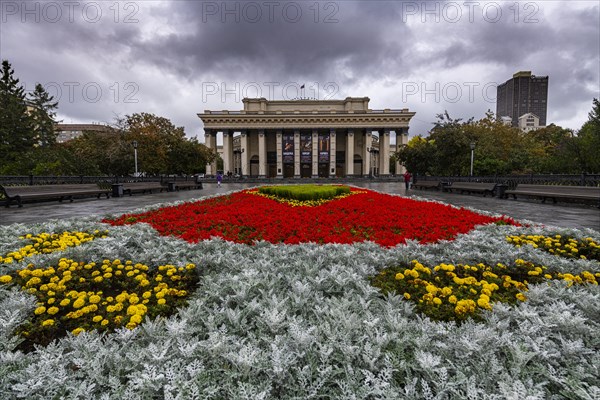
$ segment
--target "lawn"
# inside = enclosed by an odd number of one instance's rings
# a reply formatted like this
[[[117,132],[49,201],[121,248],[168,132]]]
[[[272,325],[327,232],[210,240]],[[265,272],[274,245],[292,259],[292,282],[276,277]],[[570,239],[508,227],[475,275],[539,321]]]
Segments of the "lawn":
[[[317,399],[350,398],[595,399],[600,395],[600,291],[599,232],[543,226],[471,210],[353,188],[347,193],[315,205],[280,200],[252,189],[205,198],[201,201],[149,207],[133,213],[0,227],[0,391],[2,398],[181,399]]]

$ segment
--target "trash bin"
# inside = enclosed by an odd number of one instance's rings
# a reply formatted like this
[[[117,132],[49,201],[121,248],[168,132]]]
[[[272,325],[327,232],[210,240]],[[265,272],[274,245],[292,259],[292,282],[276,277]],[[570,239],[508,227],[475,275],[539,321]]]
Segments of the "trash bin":
[[[504,198],[505,196],[505,191],[507,190],[508,186],[509,185],[503,184],[498,184],[495,189],[496,191],[496,197],[500,198]]]
[[[112,196],[115,197],[123,197],[123,185],[121,184],[112,184]]]

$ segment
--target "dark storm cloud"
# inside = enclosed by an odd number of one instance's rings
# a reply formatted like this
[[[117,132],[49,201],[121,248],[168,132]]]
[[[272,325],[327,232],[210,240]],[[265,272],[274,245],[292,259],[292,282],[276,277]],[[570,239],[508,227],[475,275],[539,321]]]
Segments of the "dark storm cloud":
[[[230,78],[251,80],[257,76],[268,76],[272,79],[286,79],[313,76],[338,76],[343,79],[353,79],[339,70],[340,65],[352,71],[352,75],[383,68],[391,63],[402,68],[403,52],[409,48],[394,41],[395,37],[409,38],[410,33],[406,27],[394,24],[398,5],[391,4],[391,9],[381,8],[378,3],[332,2],[321,5],[317,15],[312,3],[288,2],[276,2],[272,16],[266,7],[261,7],[262,17],[255,23],[244,11],[244,2],[175,2],[172,9],[179,20],[192,29],[180,35],[175,34],[136,46],[136,56],[165,68],[178,70],[188,76],[200,75],[217,70],[221,74]],[[168,61],[174,59],[185,62],[175,65]],[[236,10],[231,14],[224,13],[224,7],[231,11]],[[296,5],[292,8],[285,8],[289,3]],[[217,11],[206,4],[215,5]]]
[[[200,124],[195,114],[205,109],[239,109],[239,101],[214,99],[205,102],[199,92],[204,82],[226,83],[230,89],[233,83],[296,82],[334,82],[340,86],[336,98],[348,95],[371,97],[373,107],[408,107],[419,111],[414,123],[428,124],[447,107],[455,117],[479,116],[496,105],[478,98],[474,101],[452,102],[430,96],[424,102],[416,95],[402,102],[404,84],[426,84],[427,89],[450,82],[502,83],[519,70],[531,70],[535,75],[550,75],[549,117],[567,121],[582,110],[589,111],[592,97],[599,95],[600,10],[597,2],[563,2],[481,2],[469,20],[465,2],[394,2],[390,1],[272,2],[273,14],[269,14],[267,2],[218,1],[132,2],[80,2],[73,23],[65,17],[55,22],[23,20],[23,15],[3,14],[0,29],[0,55],[12,62],[19,77],[30,89],[35,82],[78,82],[81,86],[96,81],[105,91],[97,103],[61,99],[60,110],[63,115],[82,120],[107,121],[114,113],[149,111],[182,118],[176,122],[196,133]],[[123,104],[123,85],[129,82],[139,85],[136,104]],[[82,18],[81,10],[86,4],[99,5],[103,14],[99,21]],[[116,102],[110,87],[117,82],[121,88]],[[501,7],[502,17],[494,21],[494,7]],[[532,11],[537,22],[525,21]],[[452,10],[460,10],[461,18],[454,18]],[[262,10],[259,18],[252,8],[257,6]],[[297,19],[298,7],[303,14]],[[121,10],[115,15],[114,5]],[[9,2],[21,6],[25,2]]]

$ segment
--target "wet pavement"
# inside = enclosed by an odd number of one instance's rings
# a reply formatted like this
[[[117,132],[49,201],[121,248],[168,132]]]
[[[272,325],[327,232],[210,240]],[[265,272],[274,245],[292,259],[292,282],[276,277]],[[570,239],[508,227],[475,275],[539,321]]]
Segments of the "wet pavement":
[[[390,193],[405,195],[414,195],[425,198],[444,202],[461,207],[469,207],[498,214],[503,214],[516,219],[525,219],[543,224],[574,228],[589,228],[600,231],[600,209],[592,205],[560,204],[542,204],[539,199],[525,200],[500,199],[478,195],[465,195],[428,190],[412,190],[406,191],[403,184],[396,182],[354,182],[353,185]],[[77,199],[73,203],[55,201],[49,202],[26,204],[20,209],[14,205],[9,208],[0,207],[0,225],[8,225],[14,223],[37,223],[50,220],[95,215],[101,216],[114,213],[125,213],[141,207],[160,203],[194,199],[209,195],[252,187],[258,185],[254,183],[224,183],[220,189],[214,183],[205,183],[203,190],[183,190],[179,192],[167,192],[151,194],[140,194],[118,198],[102,199],[91,198]]]

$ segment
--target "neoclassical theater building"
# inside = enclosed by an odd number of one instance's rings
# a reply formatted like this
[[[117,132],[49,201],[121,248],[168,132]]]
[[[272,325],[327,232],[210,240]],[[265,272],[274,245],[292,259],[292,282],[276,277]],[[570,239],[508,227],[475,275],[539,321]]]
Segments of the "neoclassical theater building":
[[[368,107],[369,97],[348,97],[343,100],[319,100],[309,99],[268,101],[264,98],[243,98],[244,109],[240,111],[206,111],[197,115],[204,122],[205,145],[217,152],[217,135],[222,134],[222,144],[219,148],[223,163],[223,172],[263,178],[293,178],[348,177],[378,175],[383,176],[390,174],[390,154],[408,141],[408,128],[410,120],[415,114],[407,109],[393,109],[373,110]],[[216,163],[207,166],[207,174],[216,174]],[[395,134],[395,145],[390,146],[390,138]],[[396,173],[402,172],[397,164]]]

